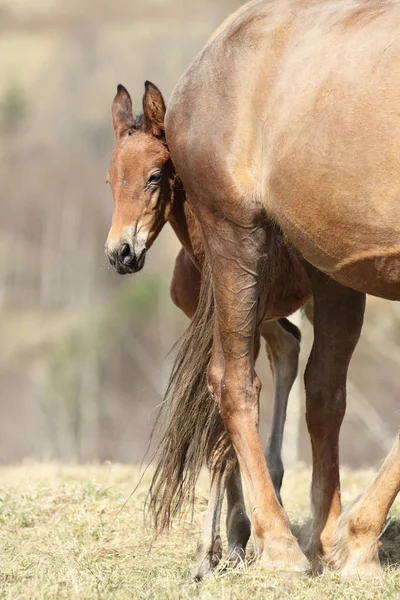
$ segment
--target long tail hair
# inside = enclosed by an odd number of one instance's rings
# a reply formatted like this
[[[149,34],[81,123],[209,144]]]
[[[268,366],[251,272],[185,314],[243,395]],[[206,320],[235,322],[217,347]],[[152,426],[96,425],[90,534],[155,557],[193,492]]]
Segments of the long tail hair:
[[[201,469],[205,460],[214,470],[226,468],[227,462],[232,461],[232,448],[217,406],[210,393],[207,382],[207,369],[211,354],[214,323],[214,303],[212,287],[212,275],[209,267],[206,263],[203,269],[201,287],[198,305],[194,316],[182,339],[158,421],[166,424],[165,431],[158,448],[156,456],[156,467],[149,493],[149,510],[158,533],[169,528],[172,518],[179,513],[185,500],[193,507],[195,495],[195,486]]]

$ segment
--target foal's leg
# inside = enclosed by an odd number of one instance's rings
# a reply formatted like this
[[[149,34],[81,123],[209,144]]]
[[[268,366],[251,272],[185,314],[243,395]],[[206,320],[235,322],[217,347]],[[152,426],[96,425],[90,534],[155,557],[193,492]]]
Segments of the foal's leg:
[[[284,469],[281,455],[288,400],[290,392],[297,375],[300,346],[300,333],[295,325],[290,324],[291,331],[287,330],[277,321],[262,323],[261,331],[265,341],[270,364],[274,379],[273,415],[265,454],[270,474],[278,500],[282,504],[280,492],[284,473]]]
[[[225,218],[213,223],[202,221],[208,256],[212,268],[216,316],[213,349],[209,367],[209,382],[215,398],[219,405],[225,428],[229,433],[248,487],[252,512],[252,524],[261,562],[267,567],[304,571],[308,564],[290,530],[287,516],[276,497],[258,434],[259,394],[261,384],[254,370],[254,336],[258,310],[263,310],[260,293],[265,280],[262,268],[266,261],[266,230],[260,226],[239,226]]]
[[[196,564],[194,578],[197,582],[202,579],[216,568],[222,557],[222,541],[220,535],[220,527],[221,513],[228,473],[228,467],[224,464],[219,469],[213,470],[210,469],[210,489],[206,515],[203,525],[202,532],[197,544],[196,557]]]
[[[183,247],[182,247],[175,260],[173,275],[170,288],[170,296],[175,305],[191,320],[197,307],[200,292],[201,282],[201,276],[199,271]]]
[[[334,529],[341,510],[339,467],[339,434],[346,407],[346,382],[349,363],[361,331],[365,305],[365,295],[342,286],[310,267],[309,271],[314,297],[314,343],[305,373],[306,401],[306,417],[311,440],[313,459],[312,495],[313,517],[313,529],[309,549],[314,562],[321,560],[327,563],[331,557]]]
[[[335,539],[334,558],[335,566],[341,568],[344,575],[358,574],[372,576],[380,572],[380,566],[378,552],[379,538],[383,531],[388,513],[400,489],[400,441],[398,436],[390,453],[373,481],[361,496],[343,513],[338,522]]]
[[[239,466],[237,460],[233,459],[229,466],[224,465],[214,470],[210,469],[210,492],[206,514],[200,538],[198,542],[196,554],[196,565],[194,579],[199,581],[209,574],[216,568],[222,557],[222,543],[220,535],[220,527],[221,513],[224,495],[226,489],[228,505],[226,522],[228,543],[227,562],[234,566],[238,562],[244,559],[246,546],[250,535],[250,523],[245,510],[244,500]]]
[[[227,495],[227,514],[226,523],[228,543],[228,549],[226,559],[233,566],[244,559],[246,548],[250,535],[250,521],[246,513],[243,493],[242,482],[239,464],[236,459],[235,465],[228,477],[226,489]]]

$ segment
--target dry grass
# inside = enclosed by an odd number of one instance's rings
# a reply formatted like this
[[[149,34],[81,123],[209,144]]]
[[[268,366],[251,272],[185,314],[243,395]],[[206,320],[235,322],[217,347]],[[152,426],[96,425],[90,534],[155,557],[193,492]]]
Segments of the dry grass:
[[[188,583],[193,563],[195,545],[206,503],[207,481],[205,475],[200,483],[193,521],[185,518],[170,534],[155,541],[152,530],[144,524],[143,511],[149,480],[147,476],[124,507],[138,478],[138,470],[116,465],[73,467],[34,464],[0,470],[0,598],[25,599],[71,598],[166,599],[275,599],[284,598],[303,599],[344,598],[349,599],[400,598],[400,570],[395,564],[400,558],[400,525],[394,518],[386,533],[383,549],[386,561],[393,564],[385,568],[385,579],[374,583],[361,581],[342,582],[336,573],[297,580],[260,572],[244,565],[241,572],[232,572],[222,577],[213,577],[200,584]],[[293,522],[301,526],[308,516],[308,491],[310,475],[304,468],[287,475],[283,492],[284,501]],[[344,501],[354,496],[371,474],[363,472],[343,474]]]

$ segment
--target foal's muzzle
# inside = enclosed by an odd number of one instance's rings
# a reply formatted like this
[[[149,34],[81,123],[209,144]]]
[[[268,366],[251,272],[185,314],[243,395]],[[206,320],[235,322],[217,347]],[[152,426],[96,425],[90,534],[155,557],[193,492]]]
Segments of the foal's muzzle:
[[[131,244],[124,242],[117,249],[109,250],[106,246],[106,254],[111,264],[119,274],[130,274],[138,272],[143,268],[145,262],[146,248],[142,248],[137,254]]]

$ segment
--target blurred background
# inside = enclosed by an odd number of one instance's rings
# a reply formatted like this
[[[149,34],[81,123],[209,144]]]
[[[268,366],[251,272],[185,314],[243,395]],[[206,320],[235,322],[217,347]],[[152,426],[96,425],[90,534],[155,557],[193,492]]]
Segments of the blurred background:
[[[150,252],[143,273],[123,278],[110,270],[103,251],[112,213],[111,191],[104,183],[114,142],[109,109],[119,81],[130,90],[136,109],[140,111],[144,80],[156,82],[167,99],[179,77],[222,19],[241,3],[236,0],[53,0],[0,0],[0,463],[14,463],[27,458],[85,462],[107,460],[134,463],[142,459],[171,367],[169,352],[187,323],[169,299],[169,285],[179,245],[168,225]],[[341,462],[354,467],[374,464],[385,455],[398,428],[400,313],[398,304],[369,298],[364,333],[351,364],[347,414],[342,431]],[[291,398],[284,456],[287,464],[310,460],[310,449],[304,418],[304,398],[300,382]],[[263,382],[261,434],[265,440],[271,397],[271,376],[264,352],[257,368]],[[303,323],[302,367],[312,343],[311,327]]]

